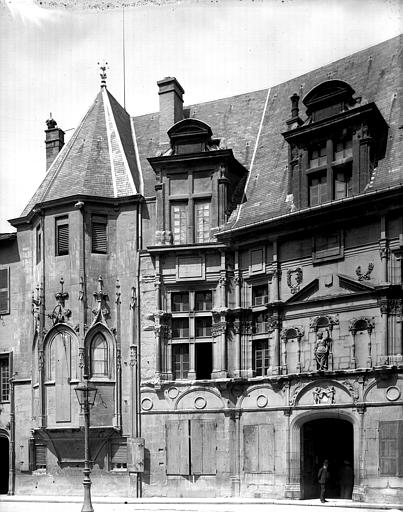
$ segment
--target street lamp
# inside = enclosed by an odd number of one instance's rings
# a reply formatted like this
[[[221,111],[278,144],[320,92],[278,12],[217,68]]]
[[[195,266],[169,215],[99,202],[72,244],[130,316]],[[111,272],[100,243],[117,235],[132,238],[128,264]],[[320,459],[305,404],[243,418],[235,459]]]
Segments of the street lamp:
[[[84,476],[83,480],[84,492],[84,500],[82,508],[82,512],[94,512],[94,511],[91,501],[90,459],[89,440],[90,410],[90,408],[94,405],[97,392],[97,388],[89,384],[86,378],[84,383],[80,383],[75,389],[78,401],[84,413],[85,420],[84,431],[85,453],[84,468],[83,472]]]

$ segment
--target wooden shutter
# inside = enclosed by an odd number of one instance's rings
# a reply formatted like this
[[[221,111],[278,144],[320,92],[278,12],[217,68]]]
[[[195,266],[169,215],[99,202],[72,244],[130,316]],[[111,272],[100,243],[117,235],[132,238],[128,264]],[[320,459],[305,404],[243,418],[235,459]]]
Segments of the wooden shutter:
[[[114,440],[111,444],[111,464],[112,468],[127,468],[127,446],[126,441],[122,440]]]
[[[0,271],[0,314],[9,314],[9,268],[2,268]]]
[[[217,448],[216,433],[217,425],[215,421],[191,420],[190,425],[191,451],[191,474],[209,475],[216,474],[216,452]]]
[[[167,474],[178,475],[189,475],[189,424],[188,420],[174,420],[166,422],[166,460]]]
[[[381,475],[394,476],[403,476],[403,420],[399,421],[383,421],[379,422],[379,470]]]
[[[97,253],[107,253],[107,220],[105,216],[95,215],[92,218],[92,252]]]
[[[243,429],[244,443],[244,472],[256,473],[269,472],[274,471],[274,427],[270,424],[262,424],[260,425],[245,425]]]
[[[36,440],[35,443],[35,469],[42,469],[46,468],[47,460],[47,448],[46,444],[40,443],[39,444]]]
[[[68,219],[66,217],[62,218],[56,219],[56,251],[57,255],[65,255],[69,254],[69,228]]]

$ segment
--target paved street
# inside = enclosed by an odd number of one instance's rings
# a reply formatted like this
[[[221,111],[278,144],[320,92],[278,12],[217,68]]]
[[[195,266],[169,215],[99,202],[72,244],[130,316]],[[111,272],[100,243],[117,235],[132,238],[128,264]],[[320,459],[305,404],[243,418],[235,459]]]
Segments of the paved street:
[[[130,500],[126,502],[122,499],[109,500],[105,499],[93,499],[94,512],[149,512],[153,511],[164,512],[259,512],[322,512],[326,507],[339,512],[378,512],[387,510],[394,512],[403,509],[390,506],[361,504],[343,500],[330,500],[323,505],[317,500],[309,500],[302,502],[292,502],[287,500],[275,503],[264,500],[229,500],[225,502],[221,500],[177,500],[173,499],[167,500],[156,499]],[[29,497],[21,498],[2,496],[0,500],[0,512],[81,512],[82,501],[75,497],[68,501],[64,498],[50,498],[52,502],[42,501],[46,498],[29,499]]]

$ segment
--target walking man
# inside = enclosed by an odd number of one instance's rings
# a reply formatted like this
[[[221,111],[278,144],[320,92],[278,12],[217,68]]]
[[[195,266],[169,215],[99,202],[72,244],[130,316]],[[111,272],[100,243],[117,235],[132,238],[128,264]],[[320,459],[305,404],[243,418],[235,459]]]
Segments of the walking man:
[[[318,473],[318,481],[320,485],[320,500],[322,503],[326,502],[325,497],[326,489],[326,485],[329,479],[330,473],[329,475],[328,466],[328,460],[324,460],[323,464]]]

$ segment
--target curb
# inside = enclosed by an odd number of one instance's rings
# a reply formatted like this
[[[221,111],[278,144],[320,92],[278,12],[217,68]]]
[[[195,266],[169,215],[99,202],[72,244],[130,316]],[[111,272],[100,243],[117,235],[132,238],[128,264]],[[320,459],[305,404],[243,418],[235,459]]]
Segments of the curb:
[[[166,505],[188,505],[207,504],[226,505],[230,504],[237,505],[267,505],[271,504],[282,505],[319,506],[320,502],[319,499],[311,500],[282,500],[250,498],[154,498],[140,498],[108,497],[92,496],[92,503],[122,505],[128,504],[147,505],[165,504]],[[81,496],[46,496],[24,495],[11,496],[7,495],[0,495],[0,502],[14,502],[31,503],[35,502],[58,503],[81,503],[83,499]],[[335,508],[339,507],[343,508],[360,509],[379,509],[398,511],[403,509],[403,504],[368,503],[362,502],[353,502],[349,500],[329,500],[326,506]]]

